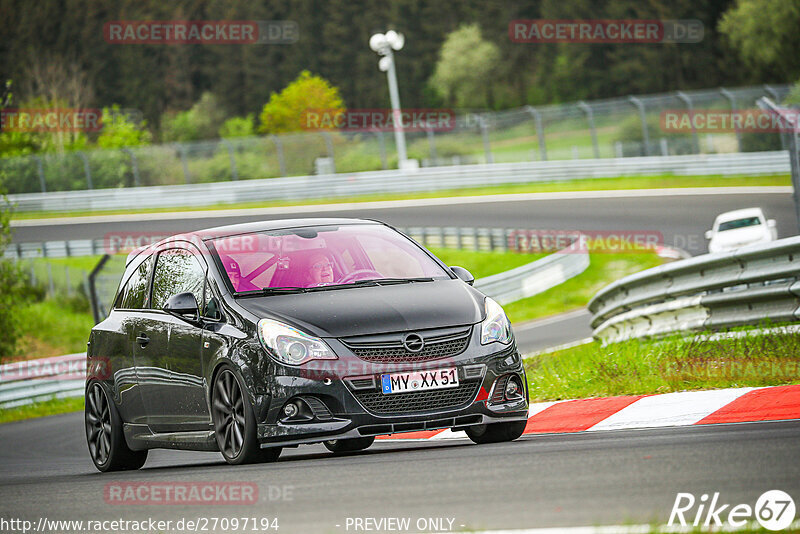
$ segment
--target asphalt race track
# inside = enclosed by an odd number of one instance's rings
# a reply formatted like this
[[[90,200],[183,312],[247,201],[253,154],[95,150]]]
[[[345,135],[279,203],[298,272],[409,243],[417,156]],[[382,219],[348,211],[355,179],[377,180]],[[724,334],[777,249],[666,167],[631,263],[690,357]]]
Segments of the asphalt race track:
[[[661,232],[664,245],[679,247],[696,256],[707,251],[704,232],[710,228],[717,214],[738,208],[760,206],[768,217],[776,219],[779,238],[798,233],[793,201],[789,188],[773,188],[780,192],[766,193],[747,190],[739,193],[686,195],[684,190],[635,191],[633,196],[625,196],[625,192],[588,192],[560,195],[567,198],[552,199],[545,195],[523,195],[529,200],[501,201],[488,197],[478,202],[466,201],[462,198],[445,199],[435,204],[428,204],[424,201],[399,201],[392,207],[371,208],[352,204],[342,209],[327,205],[324,212],[318,207],[268,209],[259,214],[244,215],[213,210],[184,219],[178,214],[150,214],[139,216],[120,216],[89,223],[66,219],[36,222],[34,226],[25,221],[14,227],[14,242],[37,242],[55,240],[102,238],[108,235],[122,235],[126,232],[152,232],[158,236],[268,218],[322,217],[349,217],[378,219],[397,226],[431,226],[504,227],[546,230],[593,230],[598,231]]]
[[[209,517],[278,517],[281,532],[344,532],[347,517],[454,518],[453,529],[495,529],[667,522],[677,492],[720,494],[720,502],[754,504],[760,493],[777,488],[796,496],[800,493],[800,465],[797,454],[800,437],[800,421],[555,435],[527,435],[513,443],[477,446],[466,440],[377,444],[364,452],[336,458],[319,445],[286,450],[277,463],[235,467],[226,466],[218,454],[154,450],[142,471],[101,475],[91,466],[82,432],[82,414],[71,414],[0,426],[0,516],[37,520],[43,516],[49,519],[171,519]],[[258,484],[259,503],[247,506],[213,505],[167,505],[135,506],[107,504],[103,488],[110,482],[249,482]]]

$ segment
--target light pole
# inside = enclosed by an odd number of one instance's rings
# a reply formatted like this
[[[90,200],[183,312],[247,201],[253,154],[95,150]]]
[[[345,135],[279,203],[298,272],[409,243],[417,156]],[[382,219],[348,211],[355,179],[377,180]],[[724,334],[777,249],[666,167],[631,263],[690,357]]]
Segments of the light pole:
[[[398,164],[401,169],[407,166],[407,157],[405,139],[402,123],[398,88],[397,83],[393,52],[401,50],[404,44],[404,35],[391,30],[385,34],[379,33],[373,35],[369,41],[370,48],[383,57],[379,61],[379,69],[387,74],[393,118],[394,133],[398,156]]]

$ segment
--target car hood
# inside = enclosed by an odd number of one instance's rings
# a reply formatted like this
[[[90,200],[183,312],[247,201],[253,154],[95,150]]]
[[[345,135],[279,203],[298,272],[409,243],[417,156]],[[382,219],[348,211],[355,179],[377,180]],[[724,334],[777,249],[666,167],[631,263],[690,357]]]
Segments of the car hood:
[[[737,248],[749,244],[762,241],[768,241],[770,237],[767,229],[761,225],[758,226],[729,230],[717,233],[713,238],[713,246],[720,250],[728,250]]]
[[[259,318],[271,318],[292,324],[313,335],[321,337],[339,337],[471,324],[477,323],[483,319],[483,296],[479,291],[459,280],[443,280],[371,287],[358,287],[284,295],[274,295],[261,297],[237,298],[236,303]]]

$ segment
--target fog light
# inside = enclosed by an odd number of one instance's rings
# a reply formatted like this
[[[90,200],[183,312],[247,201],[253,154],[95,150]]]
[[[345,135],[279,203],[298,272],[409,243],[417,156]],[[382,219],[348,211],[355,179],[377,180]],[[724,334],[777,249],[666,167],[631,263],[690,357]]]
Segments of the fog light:
[[[285,405],[283,410],[286,417],[291,418],[297,415],[299,411],[298,406],[294,403],[290,402]]]
[[[520,397],[520,386],[516,378],[512,376],[507,382],[504,393],[507,400],[511,400]]]

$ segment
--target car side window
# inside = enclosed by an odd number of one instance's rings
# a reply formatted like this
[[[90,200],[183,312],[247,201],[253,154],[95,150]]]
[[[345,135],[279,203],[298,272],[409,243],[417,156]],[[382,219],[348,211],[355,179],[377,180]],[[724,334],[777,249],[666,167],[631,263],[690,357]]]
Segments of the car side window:
[[[147,294],[147,288],[149,269],[151,261],[148,256],[131,275],[120,295],[117,307],[125,309],[140,309],[145,307]]]
[[[217,284],[213,284],[210,276],[206,279],[205,302],[202,308],[202,316],[208,319],[216,321],[222,320],[223,316],[220,307],[219,299],[217,296],[218,292],[212,289],[212,285],[215,289]]]
[[[185,292],[193,293],[199,305],[203,307],[204,299],[204,290],[206,273],[204,268],[196,257],[186,250],[180,249],[168,249],[159,253],[157,257],[153,279],[152,298],[152,309],[162,309],[170,297]]]

